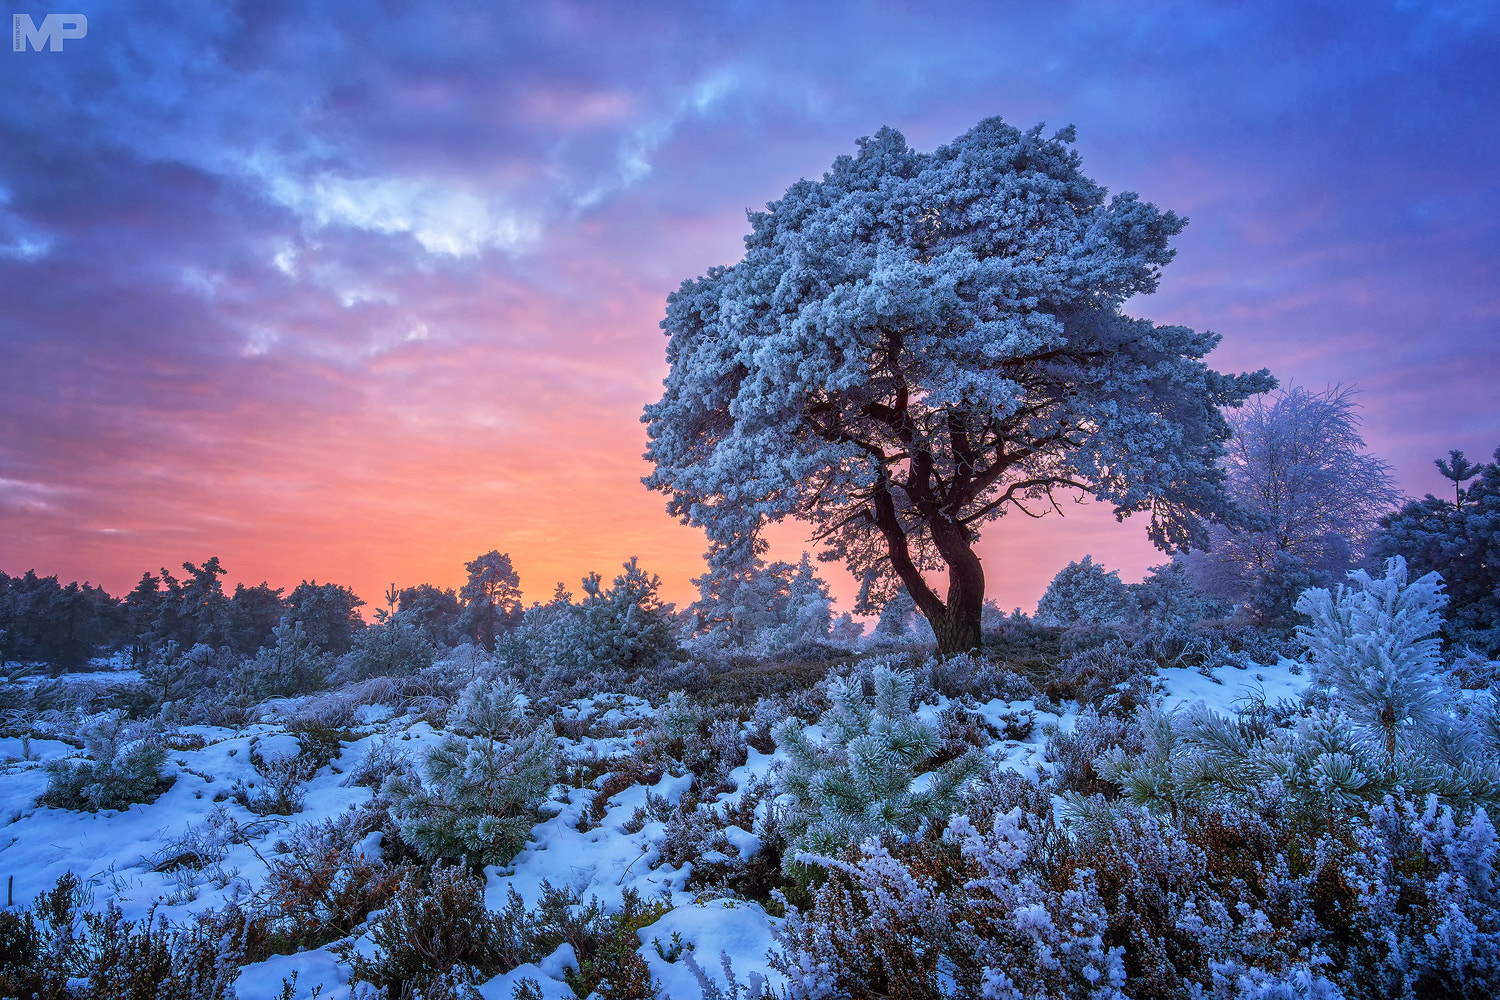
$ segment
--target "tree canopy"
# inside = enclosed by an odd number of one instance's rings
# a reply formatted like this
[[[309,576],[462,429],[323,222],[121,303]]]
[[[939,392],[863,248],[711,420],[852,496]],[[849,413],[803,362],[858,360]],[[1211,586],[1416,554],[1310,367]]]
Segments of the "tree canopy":
[[[1230,513],[1217,463],[1230,430],[1219,410],[1275,385],[1268,373],[1224,376],[1202,363],[1218,336],[1128,317],[1119,310],[1127,297],[1153,291],[1184,221],[1128,193],[1112,196],[1082,173],[1071,127],[1046,137],[1041,126],[1022,132],[993,117],[933,153],[918,153],[892,128],[860,141],[858,155],[840,157],[821,181],[799,181],[763,212],[751,213],[744,259],[686,282],[668,300],[664,327],[670,371],[662,400],[645,408],[654,471],[644,482],[669,494],[668,511],[708,530],[712,562],[743,563],[762,550],[759,527],[790,515],[810,522],[827,558],[841,559],[868,584],[862,598],[873,608],[903,585],[932,624],[944,652],[977,645],[984,575],[972,545],[982,524],[1013,510],[1040,517],[1060,489],[1093,494],[1123,517],[1149,511],[1151,539],[1169,551],[1203,541],[1203,521]],[[946,602],[922,575],[943,565],[949,573]]]

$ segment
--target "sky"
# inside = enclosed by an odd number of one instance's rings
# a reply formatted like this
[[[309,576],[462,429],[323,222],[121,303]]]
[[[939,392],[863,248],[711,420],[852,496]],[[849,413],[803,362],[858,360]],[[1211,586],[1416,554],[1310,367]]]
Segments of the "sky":
[[[1500,442],[1500,22],[1493,3],[1272,2],[694,3],[83,2],[88,32],[54,51],[0,51],[0,567],[90,581],[122,594],[147,570],[219,555],[233,582],[289,587],[304,579],[350,585],[374,607],[388,583],[460,585],[466,561],[493,549],[511,553],[529,600],[638,555],[672,601],[691,601],[706,542],[644,488],[642,406],[661,397],[664,298],[682,282],[742,256],[746,216],[887,124],[929,151],[995,114],[1018,127],[1075,125],[1085,172],[1114,192],[1129,191],[1191,219],[1157,293],[1127,302],[1127,313],[1221,333],[1211,364],[1223,372],[1268,368],[1286,385],[1356,384],[1370,451],[1390,462],[1407,494],[1442,491],[1432,459],[1455,447],[1486,459]],[[1065,519],[1000,518],[979,543],[993,599],[1030,610],[1055,571],[1088,552],[1130,581],[1163,558],[1146,541],[1145,524],[1081,505]],[[807,532],[793,522],[773,528],[773,556],[796,559]],[[824,568],[845,609],[855,586],[839,565]]]

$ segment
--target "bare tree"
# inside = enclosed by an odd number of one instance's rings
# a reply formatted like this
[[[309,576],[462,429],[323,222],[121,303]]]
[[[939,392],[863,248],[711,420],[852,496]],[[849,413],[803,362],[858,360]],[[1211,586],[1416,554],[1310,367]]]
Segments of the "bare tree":
[[[1364,451],[1356,387],[1335,385],[1316,393],[1298,385],[1256,397],[1228,415],[1233,432],[1225,462],[1229,494],[1246,516],[1243,527],[1214,526],[1210,553],[1193,561],[1207,589],[1229,599],[1250,603],[1263,617],[1285,617],[1301,587],[1333,583],[1358,561],[1380,517],[1394,509],[1403,499],[1387,462]]]

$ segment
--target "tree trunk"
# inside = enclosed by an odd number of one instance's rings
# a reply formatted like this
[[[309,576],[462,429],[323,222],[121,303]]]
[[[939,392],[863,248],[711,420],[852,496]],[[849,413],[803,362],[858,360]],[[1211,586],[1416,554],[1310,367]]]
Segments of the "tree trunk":
[[[982,564],[972,547],[972,536],[967,527],[954,520],[937,519],[932,525],[934,541],[948,568],[949,584],[946,604],[928,585],[911,559],[905,536],[898,523],[888,494],[878,493],[875,498],[876,521],[887,541],[892,565],[919,609],[927,619],[936,636],[939,656],[946,657],[979,648],[981,644],[981,621],[984,597],[984,576]]]

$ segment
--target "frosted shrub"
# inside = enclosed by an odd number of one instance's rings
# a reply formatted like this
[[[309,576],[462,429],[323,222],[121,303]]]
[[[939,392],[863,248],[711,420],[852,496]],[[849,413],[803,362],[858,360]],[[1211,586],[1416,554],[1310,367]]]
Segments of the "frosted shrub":
[[[1354,587],[1339,586],[1334,594],[1324,589],[1307,590],[1297,601],[1296,610],[1312,620],[1296,630],[1313,657],[1314,675],[1319,682],[1335,688],[1345,709],[1359,724],[1381,735],[1388,755],[1394,755],[1398,741],[1433,724],[1443,710],[1445,695],[1439,682],[1441,610],[1446,603],[1441,578],[1434,572],[1409,583],[1406,562],[1400,555],[1385,561],[1385,577],[1377,580],[1362,570],[1349,573]]]
[[[831,707],[818,720],[827,740],[815,743],[799,720],[789,717],[772,731],[777,744],[788,756],[779,777],[780,787],[793,798],[786,824],[795,847],[834,853],[873,834],[914,835],[931,819],[945,820],[957,803],[963,784],[981,772],[985,762],[975,750],[933,769],[925,766],[941,745],[936,728],[917,718],[910,705],[914,682],[910,673],[878,664],[873,670],[874,703],[867,703],[860,680],[846,676],[830,686]],[[919,791],[913,787],[920,774],[925,782]]]
[[[39,801],[41,805],[73,810],[127,809],[131,804],[152,801],[163,789],[163,766],[167,753],[155,735],[141,725],[126,723],[118,710],[92,717],[81,727],[88,761],[56,760],[45,765],[50,783]]]
[[[243,693],[252,698],[304,694],[319,690],[325,686],[331,659],[312,644],[301,621],[284,618],[272,631],[272,642],[258,650],[254,657],[245,663],[237,679]]]
[[[356,680],[379,676],[400,676],[417,674],[432,665],[437,655],[437,650],[413,612],[399,612],[356,634],[351,651],[346,658],[347,674]]]
[[[555,778],[555,752],[551,724],[531,725],[519,703],[519,692],[507,682],[480,678],[469,684],[448,716],[449,735],[422,755],[417,776],[402,772],[388,778],[382,790],[392,799],[392,810],[402,837],[427,859],[466,859],[472,863],[505,864],[523,847],[535,818],[534,810],[545,799]]]
[[[1130,597],[1126,585],[1118,579],[1118,571],[1105,571],[1102,565],[1093,562],[1091,556],[1086,555],[1082,562],[1072,562],[1054,577],[1038,604],[1036,619],[1039,624],[1069,628],[1081,625],[1104,625],[1125,622],[1130,616]]]
[[[996,815],[989,830],[976,830],[965,815],[953,816],[940,843],[928,839],[896,853],[871,837],[854,859],[812,858],[829,869],[832,877],[818,890],[813,911],[805,914],[790,905],[785,923],[773,930],[779,949],[771,955],[771,965],[788,978],[788,993],[793,998],[955,997],[1012,1000],[1059,997],[1121,1000],[1125,974],[1121,951],[1104,943],[1109,920],[1088,869],[1075,869],[1062,890],[1051,886],[1027,865],[1031,837],[1018,808]]]

